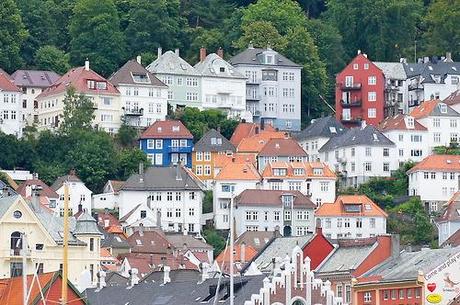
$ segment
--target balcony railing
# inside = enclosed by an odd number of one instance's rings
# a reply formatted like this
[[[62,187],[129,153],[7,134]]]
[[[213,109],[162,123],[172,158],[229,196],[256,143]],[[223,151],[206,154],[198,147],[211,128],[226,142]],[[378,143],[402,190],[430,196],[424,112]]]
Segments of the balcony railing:
[[[248,95],[247,95],[246,99],[250,101],[259,101],[261,99],[259,95],[252,96]]]
[[[341,105],[343,108],[354,107],[360,107],[362,105],[362,101],[361,100],[349,101],[341,100]]]
[[[413,84],[409,84],[408,86],[408,90],[410,91],[415,90],[423,90],[423,85],[417,82],[418,83]]]
[[[351,83],[353,84],[342,83],[341,86],[342,91],[355,90],[360,90],[362,86],[362,84],[360,83]]]
[[[342,115],[341,120],[343,123],[356,124],[360,124],[362,120],[362,117],[345,117],[343,116]]]
[[[124,114],[128,116],[142,116],[143,114],[143,108],[135,108],[131,109],[122,109],[124,110]]]

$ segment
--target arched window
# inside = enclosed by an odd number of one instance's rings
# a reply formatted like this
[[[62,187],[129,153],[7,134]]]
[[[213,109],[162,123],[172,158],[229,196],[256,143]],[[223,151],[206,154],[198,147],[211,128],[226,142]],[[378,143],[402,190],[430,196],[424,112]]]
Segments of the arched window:
[[[12,254],[15,255],[20,255],[20,251],[22,248],[22,237],[20,232],[16,231],[11,234],[10,242],[11,240],[10,247],[11,251],[12,249]]]

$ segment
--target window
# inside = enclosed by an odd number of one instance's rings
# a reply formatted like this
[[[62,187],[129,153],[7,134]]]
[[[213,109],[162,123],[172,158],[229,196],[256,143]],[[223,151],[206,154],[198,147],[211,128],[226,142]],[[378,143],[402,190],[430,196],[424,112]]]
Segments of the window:
[[[195,231],[194,227],[195,228],[193,223],[189,223],[191,224],[188,224],[188,231],[190,232],[194,232]]]
[[[407,288],[407,298],[411,299],[412,297],[413,291],[410,287],[408,290]]]
[[[196,152],[196,161],[202,161],[203,159],[203,153],[201,152]]]
[[[420,288],[415,288],[415,296],[416,298],[420,298],[421,293]]]
[[[198,93],[194,92],[186,92],[186,100],[189,101],[197,101],[198,99]]]
[[[187,77],[186,80],[186,84],[187,86],[196,87],[198,86],[198,79],[193,77]]]
[[[355,155],[355,148],[351,148],[351,156],[354,157]]]
[[[371,102],[377,101],[376,100],[376,92],[368,92],[368,101]]]
[[[364,302],[366,303],[370,303],[372,301],[372,297],[371,292],[367,291],[369,292],[365,292],[364,295]]]
[[[372,154],[372,148],[370,147],[366,147],[365,150],[365,156],[366,156],[370,157]]]
[[[169,191],[167,193],[167,201],[172,201],[173,199],[173,193]]]
[[[10,277],[13,277],[22,276],[23,270],[23,266],[22,262],[10,262]]]
[[[204,168],[204,175],[206,176],[210,176],[211,174],[211,166],[209,165],[205,165]]]
[[[330,218],[326,218],[325,221],[325,228],[329,228],[327,229],[331,228],[331,219]]]
[[[175,192],[175,200],[177,201],[181,201],[182,199],[182,193],[180,192]]]
[[[436,179],[436,172],[431,172],[430,175],[431,179]]]
[[[155,164],[157,165],[161,165],[163,164],[162,159],[162,155],[161,153],[157,153],[156,155],[155,153]]]
[[[404,291],[405,293],[404,289],[400,289],[399,292],[399,299],[404,299],[405,295]]]
[[[389,148],[383,148],[383,155],[384,157],[388,157],[389,155]]]
[[[357,218],[356,221],[356,227],[358,228],[362,228],[362,219],[361,218]]]
[[[146,210],[141,210],[140,213],[140,218],[142,219],[147,217],[146,212]]]
[[[450,127],[453,128],[457,128],[457,120],[453,119],[451,119],[450,122]]]
[[[327,182],[321,182],[320,184],[320,188],[322,192],[328,192],[329,190],[329,183]]]
[[[450,142],[453,143],[457,143],[458,141],[458,134],[456,133],[451,133],[450,136]],[[12,120],[13,118],[13,113],[12,115]]]
[[[275,211],[274,214],[274,219],[275,221],[279,221],[280,219],[280,212],[279,211]]]
[[[450,179],[453,180],[455,179],[455,173],[454,172],[450,172]]]
[[[389,163],[385,162],[387,163],[383,163],[383,171],[385,172],[389,172],[390,170],[389,166],[390,167]]]
[[[204,161],[210,161],[211,159],[211,153],[209,152],[204,152]]]
[[[35,269],[37,274],[42,274],[44,271],[44,264],[42,263],[35,263]]]
[[[414,157],[418,157],[422,156],[422,150],[418,149],[415,149],[411,150],[411,156]]]
[[[376,108],[369,108],[368,111],[368,118],[376,118],[377,113]]]
[[[160,139],[158,140],[159,139],[155,140],[155,148],[158,149],[162,149],[163,147],[163,140]]]
[[[181,216],[181,209],[180,208],[176,208],[175,214],[177,218],[180,218]]]
[[[257,221],[258,217],[258,212],[256,211],[246,211],[246,220],[249,221]]]
[[[285,210],[284,213],[284,220],[289,221],[291,220],[291,211],[289,210]]]
[[[94,250],[94,238],[90,238],[89,241],[89,249],[92,253]]]
[[[397,298],[397,290],[393,289],[392,291],[391,289],[391,299],[394,300]]]
[[[440,119],[438,118],[433,118],[433,127],[440,127]]]
[[[173,216],[173,209],[171,208],[167,208],[166,217],[168,218],[172,218]]]
[[[351,285],[345,285],[345,303],[350,304],[351,300]]]
[[[433,136],[433,141],[436,143],[440,143],[441,141],[441,134],[439,133],[434,133]]]
[[[369,76],[368,79],[368,85],[376,85],[376,76]]]
[[[359,66],[356,62],[354,65],[353,63],[353,68],[354,70],[358,70]]]
[[[367,70],[369,69],[369,64],[367,63],[364,64],[364,69]]]
[[[299,220],[307,220],[309,219],[309,215],[308,211],[297,211],[296,216],[298,221]]]
[[[399,149],[399,156],[402,157],[404,156],[404,150],[403,149]]]
[[[364,170],[367,172],[371,172],[372,170],[372,163],[370,162],[365,162],[364,165]]]

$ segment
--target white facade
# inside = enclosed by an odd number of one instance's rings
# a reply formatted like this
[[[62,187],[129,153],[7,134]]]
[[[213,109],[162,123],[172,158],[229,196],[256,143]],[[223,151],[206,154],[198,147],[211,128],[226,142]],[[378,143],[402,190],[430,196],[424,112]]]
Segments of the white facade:
[[[24,125],[32,126],[35,123],[34,119],[38,119],[38,110],[35,106],[35,98],[42,92],[43,88],[31,87],[22,87],[22,120]]]
[[[79,181],[70,181],[69,184],[69,210],[72,209],[72,214],[76,214],[79,210],[79,206],[81,203],[81,208],[85,210],[90,214],[92,201],[91,199],[92,191],[87,188],[83,182]],[[60,199],[58,204],[54,210],[56,212],[63,213],[64,207],[64,184],[54,191],[58,194]]]
[[[4,91],[0,90],[0,131],[4,133],[13,135],[19,138],[22,136],[22,131],[23,125],[21,103],[22,96],[21,92],[17,91]]]
[[[320,160],[320,155],[319,150],[322,146],[328,142],[330,138],[326,137],[314,137],[307,140],[304,140],[298,141],[302,148],[307,152],[308,156],[308,161],[312,161],[311,162]]]
[[[440,146],[449,146],[451,142],[460,142],[460,115],[456,116],[428,116],[417,120],[428,129],[428,141],[424,142],[424,145],[428,144],[430,149],[428,154],[430,154],[433,147]]]
[[[92,196],[92,208],[96,210],[113,209],[117,208],[118,206],[118,194],[113,193],[115,192],[109,192],[111,193],[106,193],[96,194]]]
[[[419,162],[432,152],[428,144],[429,140],[429,135],[428,131],[424,130],[390,130],[381,132],[396,145],[396,157],[399,164],[401,164],[410,161]]]
[[[317,216],[317,218],[321,220],[321,224],[323,233],[327,238],[335,239],[348,238],[365,238],[372,237],[383,234],[386,234],[386,217],[381,217],[353,216],[348,215],[346,216]]]

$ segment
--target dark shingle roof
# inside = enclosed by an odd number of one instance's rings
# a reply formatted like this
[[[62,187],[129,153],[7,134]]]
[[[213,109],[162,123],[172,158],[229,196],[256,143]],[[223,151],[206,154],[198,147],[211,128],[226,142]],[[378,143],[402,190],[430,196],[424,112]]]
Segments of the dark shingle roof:
[[[111,76],[109,80],[113,85],[117,86],[121,84],[138,85],[146,85],[153,86],[168,87],[154,75],[147,70],[140,64],[135,60],[130,60],[124,64],[120,69]],[[133,78],[133,73],[142,74],[147,76],[149,82],[145,83],[139,82],[135,82]]]
[[[294,136],[299,141],[317,137],[324,137],[328,138],[343,134],[347,129],[342,123],[332,116],[329,116],[321,118],[315,119],[309,126]]]
[[[217,131],[215,129],[211,129],[203,135],[201,139],[194,145],[194,151],[201,152],[223,152],[230,151],[235,152],[236,150],[234,145]]]
[[[307,208],[314,209],[317,207],[309,198],[298,191],[269,190],[250,189],[246,189],[239,195],[235,199],[236,206],[261,206],[265,207],[274,206],[283,207],[282,196],[285,195],[291,195],[295,196],[293,204],[294,208]]]
[[[103,236],[101,240],[101,247],[110,248],[130,249],[130,246],[126,240],[119,236],[115,234],[109,233],[105,231],[100,228],[100,230],[103,234]]]
[[[404,69],[409,79],[410,78],[420,75],[423,79],[422,83],[433,83],[435,82],[431,75],[437,75],[441,76],[441,83],[443,83],[447,75],[460,75],[460,62],[438,62],[436,63],[429,62],[425,63],[418,63],[404,64]]]
[[[58,177],[55,181],[51,186],[51,188],[55,191],[57,191],[66,181],[71,182],[83,182],[74,174],[71,174],[67,175]]]
[[[262,53],[268,50],[261,48],[249,48],[232,57],[228,62],[233,65],[247,64],[252,65],[256,65],[271,66],[263,63]],[[301,68],[302,66],[297,64],[285,57],[278,52],[275,57],[275,63],[273,66],[279,66],[294,67]]]
[[[60,78],[60,75],[53,71],[31,70],[16,70],[11,76],[15,84],[20,87],[28,86],[29,87],[39,87],[44,88],[48,87]]]

